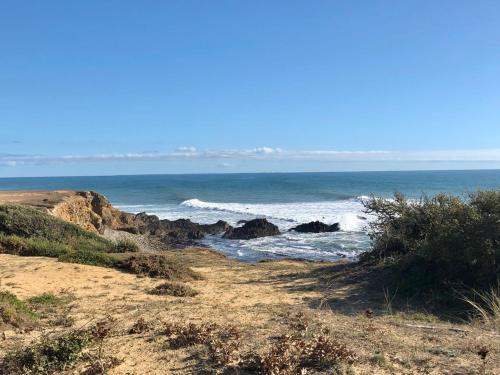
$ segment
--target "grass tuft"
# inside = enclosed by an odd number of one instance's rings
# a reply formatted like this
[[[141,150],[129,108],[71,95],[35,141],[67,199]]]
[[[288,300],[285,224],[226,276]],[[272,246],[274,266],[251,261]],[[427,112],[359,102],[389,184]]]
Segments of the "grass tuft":
[[[472,307],[473,311],[473,316],[487,325],[500,326],[500,283],[494,288],[492,288],[488,291],[482,291],[472,290],[472,297],[462,296],[463,301]]]
[[[17,327],[21,327],[27,325],[31,325],[37,317],[36,315],[30,308],[26,303],[18,299],[14,294],[9,292],[4,291],[0,293],[0,322],[4,324],[8,324]]]

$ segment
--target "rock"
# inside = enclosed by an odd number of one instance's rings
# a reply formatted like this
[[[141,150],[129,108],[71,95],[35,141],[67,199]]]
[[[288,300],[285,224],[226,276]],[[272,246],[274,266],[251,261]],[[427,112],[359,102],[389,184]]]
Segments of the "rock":
[[[222,237],[229,239],[249,239],[262,237],[269,236],[273,236],[281,234],[277,226],[269,222],[265,219],[255,219],[247,222],[241,227],[232,228],[225,233]]]
[[[245,224],[249,221],[247,220],[239,220],[237,223],[237,225]]]
[[[200,225],[200,227],[201,231],[207,234],[215,235],[218,234],[226,232],[231,229],[233,227],[226,222],[222,220],[220,220],[213,224],[204,224]]]
[[[315,222],[310,222],[305,224],[301,224],[295,227],[290,229],[291,230],[302,233],[312,233],[331,232],[335,232],[340,230],[340,228],[339,223],[335,223],[331,225],[326,224],[319,221],[313,221]]]

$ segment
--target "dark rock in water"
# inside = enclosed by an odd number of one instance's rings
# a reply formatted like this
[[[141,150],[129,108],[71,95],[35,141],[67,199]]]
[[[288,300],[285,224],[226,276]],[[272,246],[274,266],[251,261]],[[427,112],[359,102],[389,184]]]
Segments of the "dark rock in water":
[[[231,229],[233,227],[226,222],[222,220],[220,220],[213,224],[204,224],[200,225],[200,228],[202,232],[213,235],[222,233],[226,232]]]
[[[238,224],[236,225],[245,224],[249,221],[247,220],[240,220],[236,223]]]
[[[250,239],[268,236],[273,236],[281,234],[277,226],[269,222],[265,219],[255,219],[247,222],[241,227],[233,228],[229,230],[225,233],[223,237],[229,239]]]
[[[357,218],[361,220],[367,220],[367,218],[365,216],[357,215]]]
[[[331,225],[326,224],[319,221],[313,221],[315,222],[311,222],[304,224],[302,224],[290,229],[291,230],[302,233],[314,233],[331,232],[335,232],[340,230],[340,228],[339,223],[335,223]]]

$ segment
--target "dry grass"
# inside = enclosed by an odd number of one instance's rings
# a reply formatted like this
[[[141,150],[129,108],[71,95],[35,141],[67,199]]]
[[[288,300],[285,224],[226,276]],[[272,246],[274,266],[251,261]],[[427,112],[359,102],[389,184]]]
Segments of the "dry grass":
[[[488,291],[483,292],[474,290],[473,289],[471,297],[463,296],[463,300],[473,308],[473,316],[484,324],[493,327],[500,327],[500,283],[496,288],[492,288]]]
[[[166,295],[178,297],[192,297],[197,296],[198,292],[189,286],[178,282],[165,282],[159,285],[158,285],[149,291],[150,294],[157,295]]]
[[[121,264],[121,268],[136,274],[152,277],[157,277],[164,278],[168,280],[188,281],[201,279],[201,275],[185,265],[185,264],[172,257],[167,254],[138,254],[125,259]]]

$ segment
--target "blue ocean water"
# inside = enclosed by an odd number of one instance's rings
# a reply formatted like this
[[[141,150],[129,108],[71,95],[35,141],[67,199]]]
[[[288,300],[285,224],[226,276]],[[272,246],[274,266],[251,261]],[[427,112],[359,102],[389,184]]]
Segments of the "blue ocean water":
[[[235,226],[238,220],[264,217],[279,226],[283,234],[276,237],[269,237],[247,241],[227,240],[212,235],[205,240],[206,244],[232,257],[244,260],[253,261],[265,258],[293,257],[297,258],[333,260],[343,257],[355,258],[359,253],[368,249],[370,245],[366,230],[367,224],[371,218],[363,212],[362,200],[370,194],[390,198],[396,190],[411,198],[418,198],[423,194],[432,195],[442,192],[463,196],[479,189],[500,189],[500,170],[476,170],[470,171],[356,172],[314,173],[176,175],[153,175],[82,177],[0,178],[0,190],[95,190],[105,195],[116,206],[128,212],[145,212],[169,219],[188,218],[195,222],[208,223],[223,219]],[[327,223],[339,222],[341,231],[335,233],[313,234],[300,234],[287,231],[294,225],[319,219]]]

